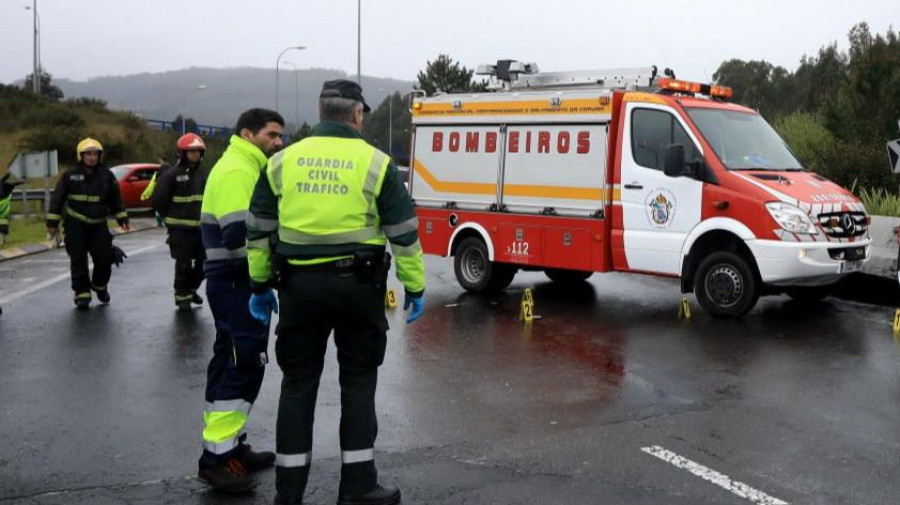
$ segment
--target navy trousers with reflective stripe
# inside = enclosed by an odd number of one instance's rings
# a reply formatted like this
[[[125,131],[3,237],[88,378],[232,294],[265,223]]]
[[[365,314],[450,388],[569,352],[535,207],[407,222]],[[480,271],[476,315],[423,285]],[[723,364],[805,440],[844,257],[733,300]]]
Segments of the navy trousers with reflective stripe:
[[[264,375],[269,328],[250,316],[248,304],[251,293],[248,274],[243,276],[212,276],[206,279],[207,298],[215,320],[216,334],[212,358],[209,364],[205,401],[211,403],[218,401],[242,399],[252,404],[257,398]],[[235,450],[217,455],[205,449],[200,460],[200,468],[218,464],[233,456],[236,450],[243,450],[239,445]]]
[[[388,324],[384,312],[385,290],[363,282],[352,272],[301,272],[296,270],[289,273],[286,285],[279,289],[281,312],[277,331],[276,356],[284,375],[278,413],[276,440],[277,453],[285,461],[301,461],[295,464],[279,464],[276,468],[276,488],[283,503],[301,503],[309,472],[308,458],[301,456],[311,452],[315,404],[329,336],[333,330],[337,352],[341,393],[340,446],[344,454],[339,494],[360,495],[372,490],[377,483],[377,473],[372,453],[377,433],[375,402],[378,368],[384,360]]]
[[[106,288],[111,276],[111,268],[114,258],[112,246],[112,236],[106,223],[98,224],[88,224],[68,216],[65,220],[65,248],[70,258],[71,276],[71,288],[76,293],[90,293],[92,285],[96,288]],[[93,262],[93,275],[89,273],[88,254]]]

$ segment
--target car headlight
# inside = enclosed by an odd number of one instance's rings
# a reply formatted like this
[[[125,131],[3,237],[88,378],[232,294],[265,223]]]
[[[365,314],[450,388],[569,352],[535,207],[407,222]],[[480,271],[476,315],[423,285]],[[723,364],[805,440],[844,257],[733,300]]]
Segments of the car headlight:
[[[817,230],[814,224],[805,211],[794,205],[781,202],[768,202],[766,207],[770,214],[782,229],[793,233],[808,234],[816,234]]]

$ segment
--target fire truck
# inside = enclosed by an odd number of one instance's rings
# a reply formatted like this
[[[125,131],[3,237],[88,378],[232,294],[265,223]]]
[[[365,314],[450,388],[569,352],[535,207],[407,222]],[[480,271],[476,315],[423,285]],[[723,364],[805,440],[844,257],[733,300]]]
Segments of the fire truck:
[[[694,292],[704,310],[717,317],[740,317],[752,309],[761,295],[785,293],[803,301],[818,300],[844,275],[861,269],[870,256],[869,218],[861,201],[842,187],[804,168],[785,143],[756,110],[730,103],[731,88],[676,79],[668,68],[659,76],[656,67],[629,69],[541,73],[535,64],[506,60],[478,67],[478,74],[489,76],[488,92],[417,95],[412,98],[413,136],[409,189],[417,209],[420,239],[425,253],[453,257],[456,279],[465,290],[480,292],[505,289],[519,270],[542,270],[555,283],[583,282],[595,272],[630,272],[679,278],[682,293]]]

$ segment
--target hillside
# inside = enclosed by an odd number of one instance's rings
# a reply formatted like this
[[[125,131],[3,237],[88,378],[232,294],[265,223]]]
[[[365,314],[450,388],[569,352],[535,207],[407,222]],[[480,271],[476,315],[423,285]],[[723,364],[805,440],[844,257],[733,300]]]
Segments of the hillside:
[[[106,101],[111,109],[129,110],[144,118],[171,121],[178,115],[184,102],[187,117],[195,118],[199,123],[220,126],[232,126],[240,112],[252,107],[275,108],[275,69],[253,68],[190,68],[162,73],[146,73],[123,76],[96,77],[83,82],[64,79],[54,79],[53,83],[61,88],[66,97],[95,97]],[[317,116],[316,106],[318,94],[325,79],[348,78],[346,72],[326,69],[306,69],[297,71],[299,122],[315,123]],[[412,88],[413,82],[394,79],[363,76],[362,81],[365,96],[374,109],[392,90],[404,92]],[[288,123],[296,123],[295,104],[295,78],[293,69],[283,67],[279,74],[280,99],[279,108]],[[197,85],[207,85],[206,89],[196,90]]]

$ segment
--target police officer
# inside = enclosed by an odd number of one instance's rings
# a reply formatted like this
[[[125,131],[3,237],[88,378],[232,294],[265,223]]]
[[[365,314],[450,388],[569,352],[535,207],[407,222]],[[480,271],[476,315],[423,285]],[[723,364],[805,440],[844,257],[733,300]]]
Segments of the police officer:
[[[161,168],[158,182],[152,194],[153,209],[164,219],[168,232],[168,240],[171,256],[175,261],[174,293],[175,303],[179,311],[191,311],[191,303],[202,304],[203,300],[196,292],[203,280],[203,262],[205,257],[200,228],[201,203],[208,173],[200,167],[206,147],[201,137],[193,133],[188,133],[180,137],[175,144],[179,160],[174,167]]]
[[[128,215],[123,204],[119,186],[112,172],[101,163],[103,148],[99,141],[92,138],[86,138],[79,142],[76,149],[78,164],[60,176],[51,200],[46,223],[48,235],[55,239],[59,231],[59,222],[64,219],[65,229],[65,248],[70,257],[71,275],[71,286],[74,292],[74,301],[77,308],[88,309],[92,298],[91,290],[96,291],[98,301],[104,304],[109,303],[110,297],[107,285],[111,275],[111,265],[116,259],[107,220],[111,216],[115,218],[123,232],[130,230]],[[89,275],[88,254],[90,254],[94,267],[92,276]]]
[[[13,183],[7,182],[11,174],[7,173],[0,177],[0,245],[5,244],[9,231],[9,218],[11,214],[11,205],[12,193],[15,187],[23,183],[25,181],[18,181]]]
[[[245,221],[253,188],[269,156],[281,147],[284,120],[277,112],[264,109],[251,109],[240,115],[227,149],[211,171],[204,192],[201,213],[201,229],[206,258],[204,266],[208,301],[215,319],[216,333],[212,359],[209,363],[204,416],[203,452],[199,462],[199,476],[218,490],[231,493],[240,493],[249,490],[254,484],[247,472],[271,466],[275,460],[274,452],[254,452],[245,441],[244,428],[252,406],[260,390],[267,358],[269,326],[254,319],[249,313],[250,281],[247,264],[246,231]]]
[[[424,266],[415,212],[402,178],[387,155],[368,144],[360,135],[364,113],[369,111],[358,84],[347,80],[325,81],[319,100],[320,122],[308,137],[272,157],[254,189],[247,225],[250,274],[254,293],[250,301],[252,315],[265,323],[278,305],[271,289],[277,287],[283,311],[277,329],[276,355],[284,374],[278,415],[276,439],[276,503],[301,504],[309,474],[316,398],[329,334],[333,331],[338,354],[341,403],[340,442],[343,455],[338,505],[394,504],[400,501],[400,489],[379,485],[374,459],[377,423],[374,403],[378,369],[384,358],[388,325],[384,311],[386,283],[390,259],[384,248],[389,241],[397,262],[397,276],[405,288],[405,309],[413,308],[406,322],[412,323],[424,310]]]

